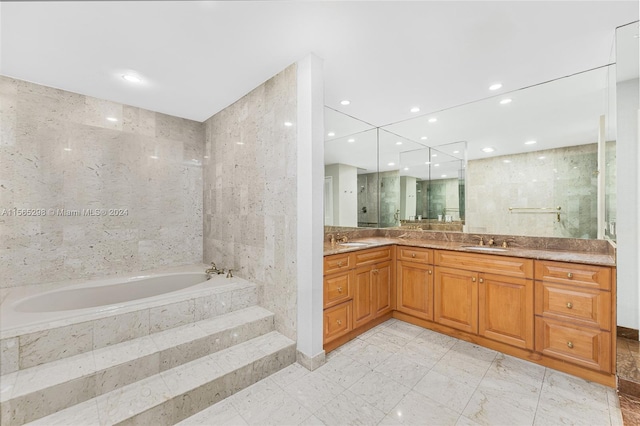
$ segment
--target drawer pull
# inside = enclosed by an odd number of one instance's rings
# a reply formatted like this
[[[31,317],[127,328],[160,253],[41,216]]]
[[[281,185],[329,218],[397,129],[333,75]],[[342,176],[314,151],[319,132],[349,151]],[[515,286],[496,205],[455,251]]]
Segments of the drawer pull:
[[[416,254],[414,253],[413,252],[411,257],[414,258],[416,257]]]
[[[337,320],[337,325],[340,325],[338,326],[342,325],[342,321],[341,320]]]
[[[479,281],[480,283],[484,283],[484,279],[482,278],[480,278]]]
[[[476,282],[476,278],[474,277],[472,277],[472,282]]]
[[[573,275],[570,271],[568,274],[567,272],[567,276],[569,279],[573,278]]]
[[[573,307],[572,303],[571,302],[567,302],[566,306],[568,309],[572,309]]]
[[[428,270],[428,274],[431,275],[432,274],[432,270]]]
[[[338,287],[337,289],[339,293],[342,293],[343,292],[343,288],[342,287]]]
[[[574,347],[573,343],[570,341],[567,342],[567,347],[571,349]]]
[[[338,261],[337,264],[338,267],[342,267],[343,266],[343,262],[342,261]]]

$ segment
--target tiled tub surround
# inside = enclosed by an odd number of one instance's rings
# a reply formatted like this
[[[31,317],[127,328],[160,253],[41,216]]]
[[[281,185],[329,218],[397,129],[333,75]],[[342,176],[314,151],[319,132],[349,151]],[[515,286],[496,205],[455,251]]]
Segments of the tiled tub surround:
[[[9,330],[2,334],[2,386],[0,397],[2,425],[17,425],[43,418],[36,422],[44,425],[63,424],[173,424],[291,364],[296,359],[295,342],[274,331],[274,314],[256,305],[257,295],[256,286],[244,280],[220,275],[190,291],[176,292],[170,300],[152,300],[119,309],[56,321],[46,330],[43,324]]]
[[[105,307],[101,309],[91,308],[51,314],[48,320],[40,314],[35,316],[33,325],[18,325],[30,320],[29,313],[21,313],[17,321],[11,318],[1,323],[3,327],[13,322],[14,327],[0,330],[0,345],[2,349],[2,375],[22,369],[28,368],[160,332],[178,326],[192,323],[257,304],[257,290],[255,285],[237,277],[227,279],[224,275],[216,275],[210,280],[183,290],[160,296]],[[11,297],[5,300],[2,315],[11,315],[10,304],[15,301]]]
[[[127,209],[125,216],[65,216],[53,214],[37,217],[0,215],[0,262],[4,267],[0,284],[3,288],[148,270],[166,266],[187,265],[202,261],[202,164],[204,145],[204,127],[201,123],[18,80],[0,75],[0,210],[13,208],[81,210],[86,209]]]
[[[206,121],[206,159],[204,163],[204,258],[214,260],[233,269],[238,275],[258,284],[260,305],[275,313],[277,330],[292,339],[296,339],[297,303],[296,227],[297,183],[297,128],[296,124],[297,104],[297,65],[292,65]]]

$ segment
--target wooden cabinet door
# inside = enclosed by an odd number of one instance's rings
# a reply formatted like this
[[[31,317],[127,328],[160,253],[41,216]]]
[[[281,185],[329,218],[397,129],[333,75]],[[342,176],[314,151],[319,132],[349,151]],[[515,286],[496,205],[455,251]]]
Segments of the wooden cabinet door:
[[[395,307],[395,295],[393,291],[393,279],[392,272],[393,270],[391,261],[389,261],[374,265],[372,272],[372,278],[373,308],[375,317],[381,316],[392,311]]]
[[[416,317],[432,321],[433,319],[433,266],[429,265],[399,261],[397,264],[397,310],[401,312],[409,314]]]
[[[355,270],[355,275],[353,305],[353,327],[354,329],[366,323],[374,318],[372,286],[372,271],[374,268],[370,266],[366,266]]]
[[[477,281],[478,275],[476,272],[440,267],[435,267],[434,288],[434,321],[441,324],[471,333],[477,334],[478,326],[478,285]]]
[[[519,278],[486,274],[480,274],[478,279],[479,303],[479,317],[478,332],[482,336],[518,347],[533,350],[534,346],[534,281]]]
[[[351,312],[352,304],[351,300],[341,304],[324,310],[324,318],[323,325],[324,323],[323,343],[325,344],[348,333],[352,328],[352,314]]]

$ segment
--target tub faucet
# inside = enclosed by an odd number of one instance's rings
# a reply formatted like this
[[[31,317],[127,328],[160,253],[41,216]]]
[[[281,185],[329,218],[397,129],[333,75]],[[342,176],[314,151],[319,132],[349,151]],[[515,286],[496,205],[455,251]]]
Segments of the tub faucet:
[[[232,270],[233,269],[229,269],[227,273],[226,278],[231,278],[233,277]]]
[[[211,263],[211,265],[213,266],[204,272],[210,276],[212,274],[216,274],[220,275],[221,274],[225,274],[224,269],[219,270],[216,266],[214,262]]]

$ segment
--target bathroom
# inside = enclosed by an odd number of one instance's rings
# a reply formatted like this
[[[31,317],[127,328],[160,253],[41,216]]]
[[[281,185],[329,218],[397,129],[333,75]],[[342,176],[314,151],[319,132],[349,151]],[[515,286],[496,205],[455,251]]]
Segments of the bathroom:
[[[0,218],[3,239],[1,300],[3,316],[9,303],[66,286],[80,288],[96,281],[125,280],[151,274],[203,273],[213,261],[224,272],[204,282],[206,288],[191,287],[168,305],[162,294],[119,317],[87,308],[83,322],[71,324],[48,318],[60,332],[72,330],[76,345],[52,332],[40,330],[38,320],[20,336],[2,333],[2,375],[15,378],[32,368],[85,354],[85,350],[102,351],[140,338],[157,343],[154,335],[210,319],[208,311],[224,315],[258,306],[271,313],[269,333],[278,333],[283,348],[263,363],[272,363],[272,370],[294,361],[314,371],[324,363],[322,306],[323,202],[325,106],[383,125],[418,116],[403,105],[418,102],[425,113],[489,97],[484,79],[509,79],[509,91],[569,74],[556,70],[540,80],[484,75],[474,88],[467,87],[437,103],[408,99],[388,115],[367,114],[360,104],[375,105],[375,92],[360,102],[344,87],[329,85],[341,71],[334,65],[354,54],[337,49],[333,61],[323,49],[308,43],[273,59],[269,45],[240,43],[235,49],[247,49],[246,74],[262,61],[266,67],[245,80],[236,77],[239,69],[202,62],[207,53],[185,31],[167,31],[160,18],[189,19],[203,31],[214,21],[235,33],[233,23],[250,14],[241,27],[251,35],[274,28],[255,19],[262,12],[278,16],[288,11],[299,24],[315,14],[330,23],[335,9],[312,2],[306,6],[272,3],[233,6],[210,1],[183,6],[136,3],[130,6],[131,17],[158,18],[143,35],[115,4],[72,4],[0,4],[4,40],[0,97],[2,110],[0,176],[4,214]],[[131,376],[126,362],[111,371],[92,364],[88,373],[68,373],[83,384],[53,411],[25,409],[38,393],[31,389],[17,391],[2,408],[3,424],[25,423],[98,398],[114,390],[92,390],[101,373],[117,378]],[[637,235],[618,233],[618,324],[637,329],[637,289],[629,288],[637,251]],[[616,27],[637,19],[637,7],[619,3],[614,16],[600,26],[607,34],[606,59]],[[238,390],[262,378],[254,363],[248,371],[234,373],[232,389]],[[170,59],[139,55],[138,48],[171,42]],[[143,381],[162,373],[162,351],[147,354],[159,365],[136,379]],[[363,14],[363,5],[347,4],[336,6],[356,23]],[[638,179],[629,171],[630,154],[617,169],[618,182]],[[114,34],[115,42],[105,38],[115,22],[136,35],[133,42],[123,34]],[[114,45],[128,46],[124,55],[107,64],[99,58],[115,50]],[[633,229],[633,217],[618,213],[617,229]],[[623,197],[618,183],[618,212],[636,211],[620,205],[634,201],[632,196]],[[176,423],[187,416],[177,408],[166,416],[165,423]],[[180,63],[193,67],[194,78],[180,77]],[[481,223],[473,233],[517,234],[490,229]],[[378,18],[384,20],[388,5],[372,6]],[[513,7],[508,10],[523,20],[529,11]],[[227,93],[210,80],[232,82]],[[394,221],[395,208],[386,205],[386,221]],[[441,5],[443,16],[454,17],[456,10]],[[422,217],[437,221],[438,212],[426,210]],[[558,7],[558,16],[571,17],[572,10]],[[112,323],[111,337],[105,337],[103,323]],[[72,18],[76,13],[87,18],[82,26]],[[469,202],[472,196],[470,176],[465,189]],[[470,8],[464,15],[471,21],[477,9]],[[384,204],[367,206],[374,215]],[[77,41],[77,32],[82,31],[87,44]],[[163,86],[175,77],[176,88]],[[342,43],[325,35],[333,47]],[[579,63],[584,71],[594,60]],[[164,407],[148,416],[163,416]],[[10,412],[26,416],[9,420]],[[339,104],[348,96],[352,106]],[[169,398],[152,390],[152,397]],[[50,378],[42,367],[43,382]],[[69,354],[65,345],[77,347]]]

